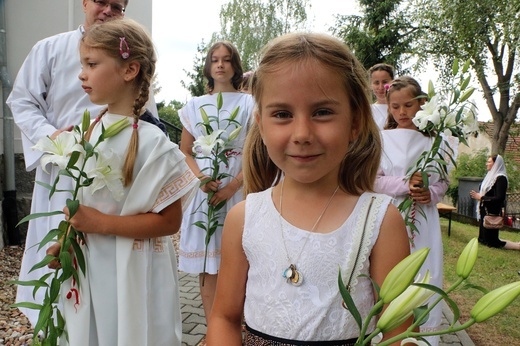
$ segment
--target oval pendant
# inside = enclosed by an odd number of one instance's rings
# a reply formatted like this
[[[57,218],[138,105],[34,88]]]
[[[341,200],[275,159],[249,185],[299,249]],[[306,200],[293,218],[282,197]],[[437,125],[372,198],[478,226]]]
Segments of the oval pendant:
[[[291,265],[283,271],[282,275],[287,281],[288,282],[293,277],[294,273],[292,265]]]
[[[297,270],[294,271],[294,275],[291,279],[291,284],[295,286],[301,286],[303,282],[303,275]]]

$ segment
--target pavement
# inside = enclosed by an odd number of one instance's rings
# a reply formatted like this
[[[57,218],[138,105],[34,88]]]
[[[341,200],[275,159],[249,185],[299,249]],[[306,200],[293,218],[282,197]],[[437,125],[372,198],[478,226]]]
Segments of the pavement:
[[[199,289],[198,275],[188,274],[183,272],[179,272],[180,290],[180,298],[182,318],[183,323],[182,330],[182,346],[195,346],[204,344],[203,340],[206,333],[206,322]],[[451,334],[442,335],[440,341],[439,346],[476,346],[465,331],[462,331]],[[453,314],[445,302],[443,302],[443,310],[442,329],[447,328],[453,319]]]

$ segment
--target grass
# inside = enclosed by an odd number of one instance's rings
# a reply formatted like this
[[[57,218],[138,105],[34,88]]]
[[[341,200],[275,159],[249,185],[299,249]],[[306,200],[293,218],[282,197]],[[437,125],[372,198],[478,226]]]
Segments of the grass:
[[[495,249],[479,245],[477,262],[468,280],[471,284],[482,286],[490,290],[520,280],[520,251]],[[471,326],[466,331],[476,346],[507,345],[520,345],[520,298],[518,298],[503,311],[487,321]],[[445,288],[449,287],[457,278],[455,271],[457,261],[460,254],[471,238],[478,236],[478,227],[453,221],[451,227],[451,236],[448,237],[447,232],[448,220],[441,219],[444,253],[444,284]],[[458,321],[463,322],[469,320],[469,313],[476,302],[483,294],[479,291],[474,289],[462,290],[458,289],[449,296],[455,300],[462,314]],[[500,238],[517,242],[520,241],[520,232],[500,231]]]

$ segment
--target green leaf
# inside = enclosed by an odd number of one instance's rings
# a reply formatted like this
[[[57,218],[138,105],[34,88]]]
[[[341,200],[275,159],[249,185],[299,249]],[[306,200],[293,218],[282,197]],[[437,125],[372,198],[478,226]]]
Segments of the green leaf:
[[[38,218],[42,217],[46,217],[56,215],[63,214],[63,212],[61,211],[53,211],[51,212],[33,213],[28,215],[20,220],[16,226],[17,227],[22,224],[28,221]]]
[[[50,301],[54,304],[57,300],[59,295],[61,283],[58,279],[54,278],[51,280],[51,284],[49,292]]]
[[[45,267],[51,262],[56,259],[56,257],[51,255],[46,255],[43,259],[32,267],[29,272],[31,272],[37,269]]]
[[[362,319],[360,314],[351,296],[349,291],[345,286],[341,273],[341,268],[339,271],[338,278],[338,282],[339,290],[343,300],[347,306],[347,310],[349,311],[361,330],[362,326]]]
[[[75,214],[77,211],[79,207],[79,200],[77,200],[67,199],[66,204],[69,210],[69,218],[72,218]]]
[[[70,156],[69,163],[68,161],[67,168],[71,168],[72,167],[76,164],[80,157],[80,152],[76,151],[73,151]]]
[[[57,240],[61,233],[62,232],[58,229],[54,229],[50,231],[49,231],[38,245],[38,251],[40,251],[45,245],[54,240],[58,241]]]
[[[10,307],[15,308],[26,308],[36,310],[40,310],[44,307],[40,304],[39,304],[28,302],[18,302],[20,303],[11,304]]]
[[[37,335],[47,324],[51,316],[52,311],[52,307],[49,305],[44,305],[40,311],[38,318],[38,320],[34,328],[34,334]]]
[[[59,258],[63,271],[63,280],[65,280],[71,277],[73,269],[72,258],[69,252],[67,251],[62,251]]]
[[[77,261],[79,267],[84,275],[86,269],[85,260],[83,252],[80,246],[76,240],[77,239],[72,239],[71,242],[72,247],[74,251],[75,257]]]
[[[413,309],[414,320],[414,324],[416,322],[421,318],[422,319],[421,320],[418,325],[422,325],[427,321],[429,314],[428,314],[424,317],[420,317],[424,314],[428,308],[427,304],[423,306],[419,307]]]
[[[25,281],[15,280],[7,282],[10,284],[15,284],[19,286],[25,286],[44,287],[48,287],[48,285],[45,281],[45,280],[41,278],[38,280],[31,280]]]

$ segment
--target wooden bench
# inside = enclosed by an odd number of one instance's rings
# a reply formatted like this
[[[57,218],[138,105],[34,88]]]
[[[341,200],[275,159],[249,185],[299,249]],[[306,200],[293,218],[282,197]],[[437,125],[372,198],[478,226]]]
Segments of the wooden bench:
[[[448,236],[452,235],[451,234],[451,228],[452,212],[456,210],[457,210],[457,208],[453,206],[442,203],[438,203],[437,205],[438,213],[439,211],[439,216],[443,216],[448,218],[449,222],[448,227]]]

